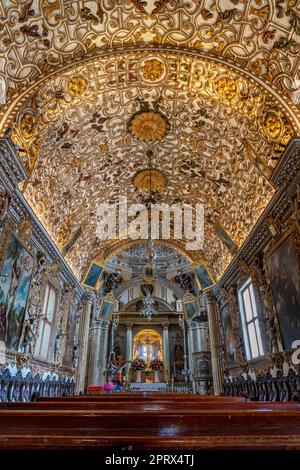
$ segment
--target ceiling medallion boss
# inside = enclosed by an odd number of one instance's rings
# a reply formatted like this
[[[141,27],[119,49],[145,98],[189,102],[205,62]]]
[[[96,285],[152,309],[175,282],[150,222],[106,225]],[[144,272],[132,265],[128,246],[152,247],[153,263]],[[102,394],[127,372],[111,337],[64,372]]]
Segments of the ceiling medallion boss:
[[[150,108],[148,103],[141,102],[141,109],[132,116],[128,123],[128,130],[131,135],[137,139],[144,142],[151,142],[160,141],[164,139],[169,131],[170,127],[169,122],[167,118],[163,113],[158,110],[157,103],[155,103],[154,107]]]

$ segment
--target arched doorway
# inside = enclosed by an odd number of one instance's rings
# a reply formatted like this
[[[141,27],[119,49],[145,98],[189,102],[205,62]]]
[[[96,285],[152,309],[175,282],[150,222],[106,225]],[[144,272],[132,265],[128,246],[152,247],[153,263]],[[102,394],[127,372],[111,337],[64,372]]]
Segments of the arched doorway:
[[[154,330],[150,329],[145,329],[135,334],[133,341],[133,359],[143,359],[146,364],[146,369],[149,369],[149,366],[152,360],[157,359],[163,361],[163,356],[162,339],[160,334]]]

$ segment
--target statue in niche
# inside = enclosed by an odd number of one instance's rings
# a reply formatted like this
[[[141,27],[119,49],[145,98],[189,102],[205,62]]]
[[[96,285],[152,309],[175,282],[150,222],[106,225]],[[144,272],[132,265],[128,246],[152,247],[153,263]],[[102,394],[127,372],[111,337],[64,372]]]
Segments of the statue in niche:
[[[73,369],[76,369],[77,368],[78,360],[78,349],[76,344],[75,343],[73,347],[72,358],[72,365]]]
[[[103,290],[104,294],[107,294],[117,289],[123,280],[122,276],[118,272],[114,272],[112,273],[105,273],[104,275],[104,279]]]
[[[181,342],[181,338],[179,334],[177,334],[175,339],[174,350],[174,361],[177,362],[183,362],[183,350]]]
[[[43,275],[46,270],[46,259],[44,255],[43,254],[39,252],[37,255],[37,264],[35,272],[33,278],[33,283],[40,286],[42,278]]]
[[[21,352],[25,354],[29,354],[32,355],[33,352],[32,347],[33,340],[35,339],[35,335],[32,327],[34,323],[34,318],[32,317],[28,317],[25,321],[24,325],[23,334],[23,339],[21,345]]]
[[[180,269],[175,277],[175,282],[180,285],[180,287],[186,291],[191,293],[193,294],[195,293],[194,288],[194,283],[193,276],[189,274],[185,273],[183,273]]]
[[[60,353],[61,333],[57,333],[55,341],[54,352],[54,362],[58,362],[59,357]]]
[[[141,287],[141,291],[144,296],[146,296],[148,294],[152,295],[154,290],[154,288],[152,284],[142,284]]]
[[[115,357],[121,357],[121,350],[119,342],[116,338],[114,342],[114,348],[113,346]]]

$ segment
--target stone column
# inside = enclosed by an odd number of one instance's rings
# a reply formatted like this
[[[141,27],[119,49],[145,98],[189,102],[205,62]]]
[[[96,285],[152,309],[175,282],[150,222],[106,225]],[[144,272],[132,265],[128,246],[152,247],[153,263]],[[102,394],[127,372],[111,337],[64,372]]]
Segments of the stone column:
[[[205,294],[205,303],[206,301],[208,319],[210,340],[211,358],[212,373],[213,379],[214,394],[219,395],[223,390],[223,384],[221,368],[220,347],[218,326],[217,315],[214,298],[211,291],[207,291]]]
[[[184,368],[182,372],[185,378],[185,382],[188,382],[190,378],[190,371],[188,367],[188,353],[187,348],[186,329],[186,324],[185,320],[183,316],[180,316],[179,319],[179,324],[182,329],[183,334],[184,358]]]
[[[189,323],[188,326],[188,333],[187,337],[188,347],[188,364],[189,364],[188,368],[191,373],[190,377],[192,384],[192,388],[194,395],[196,392],[196,390],[194,378],[194,370],[193,355],[195,351],[194,344],[193,332]]]
[[[170,377],[170,365],[169,344],[169,324],[170,323],[167,322],[163,323],[163,354],[164,368],[168,370],[168,372],[164,371],[164,381],[168,381]]]
[[[110,322],[106,320],[94,320],[90,329],[90,353],[89,376],[89,381],[88,381],[90,385],[100,385],[104,384],[106,379],[105,375],[105,371],[107,367],[108,334],[109,326]]]
[[[126,361],[132,361],[132,328],[133,324],[129,322],[127,322],[126,325],[127,329],[126,348]],[[129,370],[131,365],[130,363],[126,365],[126,380],[129,380]]]
[[[82,315],[80,320],[79,331],[79,341],[78,362],[76,382],[76,391],[77,395],[80,391],[85,391],[85,382],[86,376],[88,355],[89,333],[89,329],[92,307],[94,300],[93,295],[89,294],[86,294],[83,299],[83,304]]]

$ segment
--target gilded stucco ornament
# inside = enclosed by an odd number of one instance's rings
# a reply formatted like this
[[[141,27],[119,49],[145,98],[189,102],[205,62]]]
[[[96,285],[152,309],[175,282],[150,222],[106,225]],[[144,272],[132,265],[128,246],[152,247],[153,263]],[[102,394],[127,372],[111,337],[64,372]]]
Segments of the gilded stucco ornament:
[[[129,132],[138,140],[146,142],[150,142],[161,141],[167,134],[170,126],[166,117],[158,111],[150,110],[148,111],[140,111],[133,116],[129,122],[128,127]]]
[[[275,141],[268,138],[259,119],[268,110],[279,109],[286,129],[293,130],[294,123],[277,100],[257,83],[223,65],[184,51],[160,51],[156,57],[147,51],[126,48],[118,53],[108,52],[57,73],[22,104],[21,113],[31,107],[35,113],[39,112],[38,136],[44,139],[38,157],[30,160],[31,175],[23,193],[54,239],[68,243],[73,232],[87,216],[89,223],[75,249],[66,254],[66,260],[80,278],[94,256],[110,253],[119,246],[121,240],[101,241],[96,236],[96,209],[99,204],[117,200],[120,194],[127,194],[129,204],[140,202],[140,196],[131,185],[132,179],[138,170],[147,166],[146,157],[150,142],[153,153],[152,165],[166,176],[168,184],[159,196],[161,203],[172,204],[179,200],[192,204],[203,201],[206,205],[206,218],[218,221],[232,240],[241,245],[274,192],[265,175],[275,167],[274,152],[275,145],[284,143],[286,130],[280,139]],[[205,226],[205,258],[214,278],[218,278],[232,259],[232,255],[216,234],[212,223]],[[128,128],[128,122],[138,114],[148,117],[150,112],[162,117],[163,133],[154,132],[158,140],[145,140],[134,138]],[[139,66],[149,59],[161,60],[165,66],[165,75],[156,82],[145,81]],[[88,77],[89,90],[74,100],[67,88],[68,80],[75,76]],[[29,153],[35,137],[28,141],[13,133],[13,140]],[[227,98],[220,97],[216,89],[216,81],[221,77],[226,77],[234,82],[219,85]],[[172,240],[173,245],[183,250],[186,242]],[[137,129],[141,137],[149,138],[148,131]],[[166,126],[165,115],[173,126]],[[69,216],[72,226],[64,225]],[[202,254],[191,253],[192,259]],[[245,135],[249,146],[245,150]],[[239,90],[234,98],[235,86]]]
[[[70,94],[76,97],[79,97],[84,94],[84,93],[87,89],[88,83],[87,85],[87,81],[83,76],[79,75],[74,75],[76,76],[73,76],[69,79],[67,87]]]
[[[237,85],[237,81],[229,77],[224,76],[219,78],[218,78],[215,83],[215,88],[217,93],[220,97],[222,100],[229,101],[234,100],[237,95],[238,89]]]
[[[133,177],[133,183],[137,190],[148,191],[150,190],[155,191],[160,191],[166,186],[167,182],[166,176],[159,170],[155,168],[147,168],[137,172]]]
[[[33,137],[37,130],[38,120],[36,115],[31,111],[26,111],[20,116],[19,123],[19,130],[22,137],[26,139],[30,139]]]
[[[268,110],[264,115],[262,121],[263,129],[269,139],[276,141],[279,140],[282,135],[284,131],[284,125],[281,117],[279,112],[275,110]]]
[[[163,62],[159,59],[154,58],[143,60],[140,66],[140,71],[142,76],[145,81],[154,82],[156,82],[160,80],[164,77],[165,73],[165,66]]]

